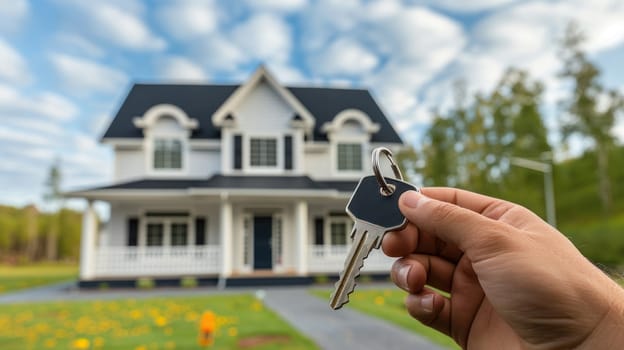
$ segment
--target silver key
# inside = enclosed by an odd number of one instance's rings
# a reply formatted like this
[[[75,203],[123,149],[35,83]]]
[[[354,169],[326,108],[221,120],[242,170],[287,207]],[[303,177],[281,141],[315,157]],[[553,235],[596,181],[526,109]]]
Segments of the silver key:
[[[330,307],[335,310],[340,308],[349,301],[349,296],[354,290],[356,285],[355,280],[363,266],[364,262],[373,248],[379,248],[385,233],[403,228],[406,224],[406,220],[399,210],[398,205],[398,199],[402,193],[411,190],[418,190],[413,185],[399,180],[380,177],[378,170],[374,168],[376,176],[367,176],[361,179],[350,200],[346,210],[348,214],[354,221],[354,227],[351,234],[352,245],[346,259],[343,270],[340,274],[330,301]],[[385,150],[395,169],[395,175],[401,179],[400,172],[390,157],[389,151]],[[379,155],[373,152],[374,159]],[[374,166],[378,163],[374,162]]]

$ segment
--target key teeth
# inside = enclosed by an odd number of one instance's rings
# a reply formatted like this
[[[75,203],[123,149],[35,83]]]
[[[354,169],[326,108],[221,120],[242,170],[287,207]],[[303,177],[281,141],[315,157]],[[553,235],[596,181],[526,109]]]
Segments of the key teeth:
[[[350,288],[343,291],[341,298],[335,306],[331,305],[330,301],[330,306],[333,310],[337,310],[349,302],[351,293],[355,293],[354,292],[357,285],[356,279],[361,275],[361,269],[364,264],[362,259],[362,262],[357,270],[357,272],[353,278],[353,282]],[[340,273],[338,281],[334,285],[335,289],[330,298],[332,302],[335,297],[336,290],[339,286],[340,282],[344,277],[342,273]]]

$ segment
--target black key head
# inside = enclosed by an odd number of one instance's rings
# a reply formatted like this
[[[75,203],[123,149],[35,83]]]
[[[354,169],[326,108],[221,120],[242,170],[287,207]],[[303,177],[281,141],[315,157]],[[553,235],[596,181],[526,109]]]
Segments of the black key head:
[[[384,178],[389,185],[394,186],[394,192],[390,195],[385,195],[381,193],[380,186],[375,176],[372,175],[363,177],[356,188],[347,206],[346,211],[355,221],[360,220],[385,228],[387,231],[400,229],[405,225],[406,221],[404,217],[401,213],[398,206],[398,200],[401,194],[407,191],[412,190],[418,191],[416,187],[406,182],[391,178]]]

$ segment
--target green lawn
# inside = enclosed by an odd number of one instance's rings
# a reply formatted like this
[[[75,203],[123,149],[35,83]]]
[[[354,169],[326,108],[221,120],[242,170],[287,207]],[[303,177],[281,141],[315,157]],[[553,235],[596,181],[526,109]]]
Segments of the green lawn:
[[[232,296],[220,296],[132,299],[108,301],[36,303],[4,305],[0,309],[0,349],[6,350],[39,349],[126,349],[134,350],[161,349],[198,349],[199,324],[202,313],[209,310],[216,314],[217,328],[213,349],[317,349],[316,345],[298,332],[249,294]]]
[[[384,319],[423,336],[431,340],[436,343],[452,349],[460,349],[452,339],[430,328],[423,325],[408,314],[403,303],[407,293],[397,289],[377,290],[357,289],[354,293],[350,295],[350,301],[346,306],[378,318]],[[327,290],[312,290],[313,294],[319,297],[329,299],[331,291]]]
[[[14,266],[0,265],[0,293],[28,288],[74,279],[78,276],[78,267],[74,264],[40,264],[38,265]]]

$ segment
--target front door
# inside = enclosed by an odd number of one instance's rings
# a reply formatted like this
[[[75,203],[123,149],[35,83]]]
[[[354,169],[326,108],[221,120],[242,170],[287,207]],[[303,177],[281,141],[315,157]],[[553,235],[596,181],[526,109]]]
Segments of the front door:
[[[253,254],[254,258],[253,269],[272,269],[272,243],[271,245],[272,237],[272,216],[255,216],[253,225],[254,233],[254,247]]]

